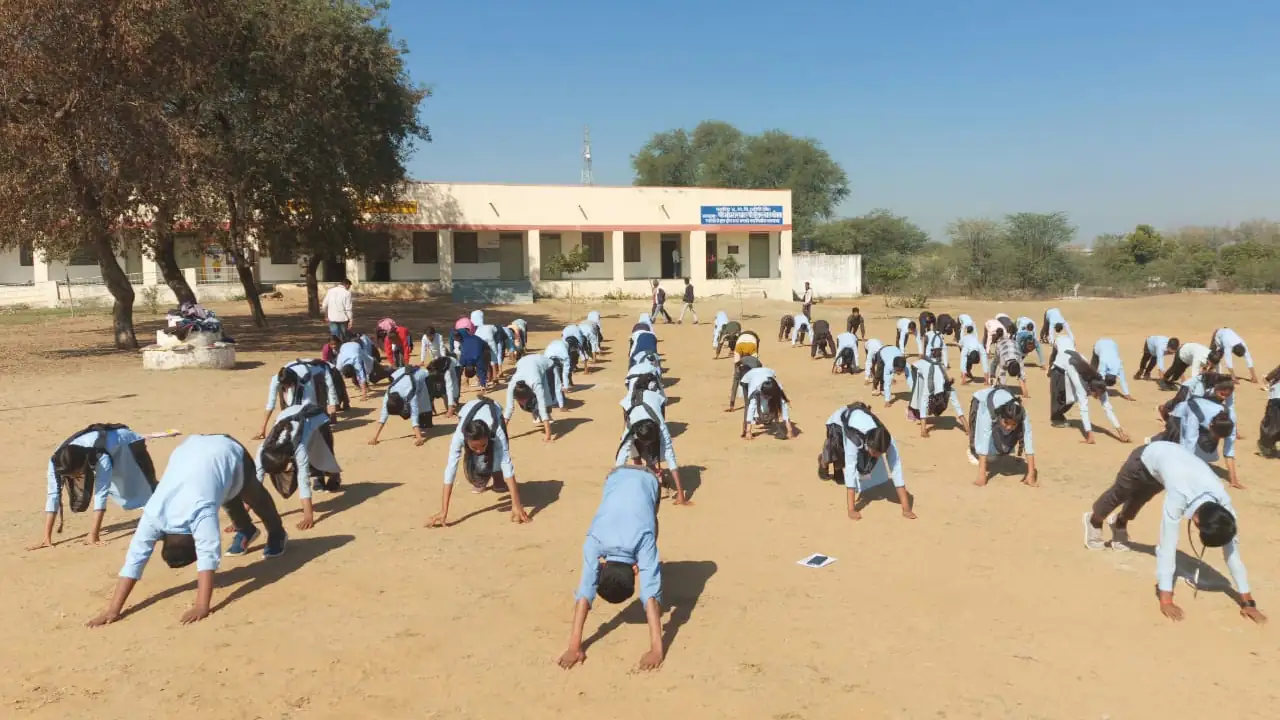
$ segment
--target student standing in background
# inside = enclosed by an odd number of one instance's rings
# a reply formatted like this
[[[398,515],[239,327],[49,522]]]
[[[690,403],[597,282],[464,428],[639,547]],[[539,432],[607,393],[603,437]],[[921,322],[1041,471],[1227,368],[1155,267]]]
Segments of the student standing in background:
[[[682,323],[686,311],[692,313],[693,317],[693,324],[698,324],[698,317],[693,306],[695,296],[693,287],[689,279],[685,278],[684,282],[685,284],[682,309],[679,317],[677,321],[678,324]]]

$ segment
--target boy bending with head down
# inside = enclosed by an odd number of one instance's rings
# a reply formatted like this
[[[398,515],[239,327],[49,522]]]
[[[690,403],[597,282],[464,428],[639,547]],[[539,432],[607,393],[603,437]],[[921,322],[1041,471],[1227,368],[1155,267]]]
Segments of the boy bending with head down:
[[[641,670],[657,669],[664,660],[661,620],[661,565],[656,542],[660,485],[658,477],[646,468],[634,465],[614,468],[606,478],[601,502],[584,541],[582,577],[577,591],[573,623],[568,647],[557,661],[562,668],[569,669],[586,660],[582,642],[586,619],[597,594],[611,604],[622,604],[635,593],[636,577],[640,582],[639,594],[649,629],[650,649],[641,656],[638,666]]]

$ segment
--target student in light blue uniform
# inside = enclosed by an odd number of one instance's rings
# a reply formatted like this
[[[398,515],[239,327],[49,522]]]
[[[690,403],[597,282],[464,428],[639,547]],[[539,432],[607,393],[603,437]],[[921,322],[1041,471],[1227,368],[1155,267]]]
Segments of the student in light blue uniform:
[[[985,351],[976,333],[976,329],[971,325],[965,327],[959,342],[959,354],[962,371],[962,378],[965,383],[980,382],[974,373],[975,368],[980,369],[984,367],[983,357],[985,356]]]
[[[596,333],[596,326],[586,321],[578,324],[577,327],[583,339],[583,346],[586,351],[588,356],[594,359],[595,355],[601,350],[601,346],[600,341]]]
[[[1228,471],[1229,483],[1233,488],[1244,489],[1239,482],[1235,461],[1236,419],[1234,409],[1227,407],[1215,393],[1207,396],[1195,395],[1177,403],[1167,414],[1165,431],[1149,440],[1163,440],[1177,443],[1208,464],[1219,460],[1219,442],[1222,447],[1221,453]]]
[[[1130,394],[1118,344],[1110,338],[1101,338],[1094,344],[1090,365],[1102,375],[1107,386],[1110,387],[1119,384],[1121,397],[1132,402],[1134,399]]]
[[[642,378],[649,377],[646,387],[665,395],[662,385],[662,371],[660,365],[648,359],[643,359],[630,367],[623,382],[630,393]]]
[[[744,402],[744,412],[741,437],[754,441],[755,434],[751,429],[756,425],[765,427],[779,420],[783,422],[787,430],[786,437],[794,437],[799,433],[789,417],[789,401],[773,370],[763,367],[749,370],[740,378],[739,386]]]
[[[876,338],[870,338],[865,341],[864,346],[865,356],[866,360],[864,368],[864,384],[871,384],[873,380],[872,375],[872,371],[873,361],[877,354],[884,345],[881,341]]]
[[[1176,355],[1181,342],[1176,337],[1172,338],[1156,335],[1147,337],[1143,346],[1143,353],[1138,372],[1134,374],[1134,379],[1151,379],[1151,371],[1158,368],[1162,377],[1166,371],[1164,359],[1166,355]]]
[[[1178,545],[1182,536],[1180,525],[1184,518],[1198,529],[1201,547],[1222,547],[1225,561],[1239,593],[1240,615],[1257,623],[1264,623],[1267,619],[1258,609],[1250,589],[1246,569],[1239,552],[1237,514],[1217,477],[1203,461],[1174,443],[1154,442],[1147,446],[1135,449],[1120,469],[1112,486],[1098,497],[1091,510],[1083,514],[1085,546],[1090,549],[1106,549],[1102,533],[1103,522],[1119,507],[1119,512],[1111,523],[1113,539],[1109,548],[1121,551],[1129,550],[1127,526],[1145,505],[1161,492],[1165,492],[1159,540],[1155,552],[1158,601],[1161,613],[1171,620],[1182,620],[1183,612],[1173,601],[1173,591],[1177,570]]]
[[[374,368],[374,359],[367,351],[364,345],[356,341],[347,341],[340,346],[334,365],[343,377],[352,380],[362,391],[362,399],[368,400],[368,388]]]
[[[664,394],[650,386],[641,385],[637,386],[633,383],[619,403],[625,413],[638,403],[643,403],[665,418],[665,412],[666,398]]]
[[[652,333],[654,330],[654,325],[649,313],[640,313],[636,324],[641,325],[645,325]]]
[[[631,461],[648,468],[656,473],[662,473],[662,462],[666,463],[666,469],[678,478],[678,466],[669,430],[661,413],[655,410],[645,402],[636,402],[624,410],[625,425],[616,456],[615,465],[624,465]]]
[[[971,316],[967,314],[959,314],[956,320],[955,333],[955,340],[958,345],[961,341],[963,336],[969,332],[971,328],[976,336],[977,325]]]
[[[856,373],[859,366],[858,341],[857,336],[850,332],[843,332],[836,337],[836,349],[832,369],[832,374],[844,372]]]
[[[911,392],[907,412],[908,419],[920,423],[920,437],[928,438],[930,418],[941,416],[949,403],[955,412],[962,429],[967,433],[965,413],[953,388],[953,384],[940,362],[923,357],[908,366],[907,379]]]
[[[475,310],[470,313],[470,319],[472,323],[477,329],[485,324],[485,316],[483,310]]]
[[[1263,458],[1272,458],[1277,456],[1277,441],[1280,441],[1280,365],[1265,376],[1266,388],[1268,395],[1268,401],[1261,420],[1259,428],[1258,449]]]
[[[662,580],[660,559],[657,546],[660,482],[656,475],[645,468],[632,465],[614,468],[605,479],[602,499],[583,543],[581,578],[575,596],[575,607],[568,647],[557,661],[560,667],[568,670],[587,659],[582,647],[586,620],[597,595],[613,605],[624,603],[635,594],[637,577],[640,585],[639,597],[649,629],[650,649],[641,656],[638,667],[643,671],[659,668],[664,659],[661,600]],[[673,504],[684,505],[684,500],[678,497]]]
[[[1250,382],[1258,383],[1257,373],[1247,346],[1241,337],[1233,329],[1224,327],[1215,331],[1210,344],[1211,349],[1221,349],[1222,357],[1228,371],[1233,377],[1237,377],[1233,367],[1233,357],[1243,358],[1250,373]],[[1221,362],[1218,369],[1221,370]]]
[[[827,421],[828,427],[837,427],[843,439],[843,451],[838,466],[842,466],[842,476],[846,491],[848,517],[853,520],[861,520],[858,495],[872,488],[891,482],[895,490],[903,517],[909,519],[916,519],[910,496],[906,487],[899,451],[889,431],[863,402],[838,409]]]
[[[1108,397],[1104,380],[1070,345],[1069,339],[1066,335],[1057,337],[1057,344],[1060,350],[1051,369],[1049,394],[1052,425],[1059,428],[1066,425],[1065,413],[1075,404],[1079,404],[1081,424],[1085,436],[1082,443],[1094,444],[1091,422],[1089,418],[1089,399],[1093,397],[1098,399],[1119,440],[1128,443],[1130,438],[1120,425]]]
[[[574,324],[565,327],[562,331],[562,338],[570,348],[571,358],[576,371],[576,359],[581,357],[584,369],[588,367],[592,354],[591,349],[587,343],[585,335],[578,325]]]
[[[900,318],[896,324],[896,347],[905,355],[907,351],[907,339],[915,335],[917,347],[917,355],[921,354],[923,349],[915,320],[910,318]]]
[[[1021,482],[1032,487],[1037,486],[1038,476],[1036,465],[1031,421],[1020,400],[1005,388],[996,387],[981,390],[975,393],[970,404],[970,417],[968,460],[979,467],[978,478],[974,484],[980,487],[987,485],[989,477],[987,469],[989,458],[994,455],[1025,454],[1027,470]]]
[[[227,554],[243,555],[260,534],[245,508],[252,509],[267,529],[267,542],[262,556],[270,559],[284,553],[287,536],[273,500],[262,484],[256,481],[253,461],[241,444],[226,435],[193,435],[184,440],[171,454],[166,470],[151,498],[147,502],[134,534],[110,604],[106,611],[87,623],[92,628],[119,620],[130,593],[139,579],[158,542],[162,542],[161,556],[172,569],[196,564],[198,575],[195,605],[180,618],[184,624],[199,621],[211,613],[215,571],[220,567],[222,548],[218,512],[221,505],[238,531]]]
[[[331,416],[336,415],[336,402],[339,396],[329,371],[330,366],[325,362],[299,359],[284,366],[271,378],[265,412],[260,431],[253,439],[263,439],[278,400],[283,405],[298,405],[309,403],[318,407],[324,407]],[[324,388],[323,398],[318,391],[319,386]]]
[[[420,364],[426,365],[429,361],[433,361],[451,353],[452,347],[451,343],[447,342],[443,335],[437,331],[435,326],[427,327],[426,332],[422,335],[420,345]]]
[[[488,372],[489,376],[495,379],[499,376],[501,371],[502,343],[500,337],[501,332],[499,328],[493,325],[477,325],[473,335],[485,343],[489,351],[489,365]]]
[[[491,486],[496,493],[510,493],[511,509],[511,522],[519,524],[530,522],[530,518],[521,503],[519,486],[509,448],[509,440],[501,406],[490,398],[482,396],[469,402],[459,413],[459,422],[453,433],[443,479],[441,510],[427,521],[427,527],[446,527],[454,482],[460,460],[473,493],[482,493]]]
[[[63,486],[68,492],[68,505],[73,513],[86,512],[92,499],[94,517],[87,539],[87,544],[100,545],[100,534],[108,499],[113,499],[123,510],[134,510],[143,506],[151,497],[157,481],[154,464],[146,448],[146,440],[123,424],[96,424],[91,425],[67,438],[50,457],[47,473],[46,517],[43,542],[28,549],[33,550],[51,546],[55,520],[60,515]],[[63,531],[59,522],[58,532]]]
[[[812,327],[809,318],[802,314],[797,314],[793,316],[794,325],[791,337],[791,346],[794,347],[799,343],[804,343],[806,337],[812,334]]]
[[[563,391],[558,391],[559,383],[552,360],[548,356],[535,354],[526,356],[517,362],[515,371],[508,385],[506,410],[503,418],[505,423],[509,423],[517,406],[531,414],[535,422],[541,423],[544,431],[544,441],[549,443],[554,439],[551,432],[552,413],[551,408],[557,404],[557,398],[563,403]]]
[[[727,314],[722,310],[718,311],[714,319],[713,336],[712,347],[718,351],[720,345],[722,329],[730,320]]]
[[[906,359],[902,350],[896,346],[888,345],[881,348],[869,362],[872,367],[873,393],[880,393],[884,398],[886,407],[893,403],[892,388],[894,376],[898,374],[905,374],[907,365]],[[907,379],[909,390],[911,379],[908,375]]]
[[[558,380],[556,384],[556,395],[557,407],[564,409],[565,402],[564,394],[567,389],[573,386],[572,371],[570,364],[570,354],[568,346],[563,340],[556,339],[550,342],[544,350],[543,355],[551,360]]]
[[[1065,334],[1075,340],[1069,324],[1061,312],[1058,308],[1051,308],[1045,311],[1043,324],[1040,330],[1040,337],[1041,341],[1053,344],[1056,337],[1061,334]]]
[[[341,487],[341,469],[335,457],[332,430],[328,416],[314,406],[304,405],[287,408],[281,412],[267,437],[259,446],[256,457],[256,480],[262,484],[269,474],[282,497],[287,498],[296,490],[303,506],[303,517],[296,527],[302,531],[314,526],[313,497],[313,479],[317,488],[335,492]]]
[[[656,353],[658,349],[656,334],[650,331],[642,330],[633,331],[630,341],[628,355],[631,359],[633,365],[637,356],[644,353]]]
[[[422,431],[423,427],[433,427],[433,406],[428,385],[429,372],[421,367],[405,366],[395,370],[390,377],[390,384],[383,398],[378,426],[374,437],[369,441],[369,445],[377,445],[382,431],[391,414],[397,414],[403,419],[410,420],[415,436],[414,446],[420,446],[425,443],[426,437]],[[425,412],[421,409],[424,404],[428,408]]]

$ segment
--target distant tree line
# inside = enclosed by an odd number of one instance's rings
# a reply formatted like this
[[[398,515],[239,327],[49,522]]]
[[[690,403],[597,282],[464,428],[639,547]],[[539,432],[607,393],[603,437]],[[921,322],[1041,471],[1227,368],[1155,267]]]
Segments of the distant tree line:
[[[406,177],[405,164],[414,140],[430,139],[418,113],[427,92],[408,80],[402,46],[392,41],[383,0],[24,0],[0,5],[0,113],[0,248],[29,244],[55,261],[88,251],[97,258],[104,283],[114,298],[113,323],[117,347],[136,348],[132,314],[135,291],[116,258],[122,242],[138,242],[179,300],[196,300],[175,259],[175,235],[189,230],[215,242],[232,258],[256,323],[266,325],[254,278],[252,257],[259,250],[290,250],[305,260],[311,312],[318,312],[316,271],[323,260],[359,255],[382,219],[378,204],[399,199]]]
[[[1215,286],[1225,291],[1280,292],[1280,223],[1260,219],[1231,227],[1187,227],[1163,231],[1141,224],[1128,233],[1099,236],[1089,249],[1076,243],[1078,231],[1065,213],[1014,213],[1001,218],[965,218],[948,225],[945,242],[938,242],[909,219],[881,208],[854,218],[836,218],[836,206],[850,194],[847,175],[817,141],[772,130],[753,137],[724,122],[706,121],[690,131],[678,129],[655,134],[632,159],[636,185],[789,188],[793,194],[793,237],[796,248],[807,246],[826,254],[862,254],[865,291],[922,298],[950,294],[1005,297],[1059,295],[1080,287],[1081,294],[1128,295]]]

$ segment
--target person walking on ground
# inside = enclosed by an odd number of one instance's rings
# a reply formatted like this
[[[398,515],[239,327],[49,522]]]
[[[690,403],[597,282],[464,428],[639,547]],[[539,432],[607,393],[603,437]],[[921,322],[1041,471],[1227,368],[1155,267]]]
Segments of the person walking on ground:
[[[809,282],[806,282],[804,291],[801,298],[802,306],[802,313],[807,319],[811,319],[811,311],[814,298],[814,294]]]
[[[666,296],[665,290],[662,289],[658,281],[654,279],[653,286],[652,307],[649,314],[650,318],[656,319],[659,314],[663,316],[668,324],[672,323],[672,318],[664,307]]]
[[[344,278],[340,283],[327,291],[321,303],[321,309],[328,321],[329,333],[332,336],[344,337],[347,331],[351,330],[353,318],[352,296],[350,290],[351,284],[350,280]]]
[[[683,303],[680,315],[677,320],[677,324],[682,324],[686,311],[690,312],[693,317],[693,324],[698,324],[699,320],[696,311],[693,306],[695,295],[690,279],[686,278],[684,280],[685,284],[683,298]]]

